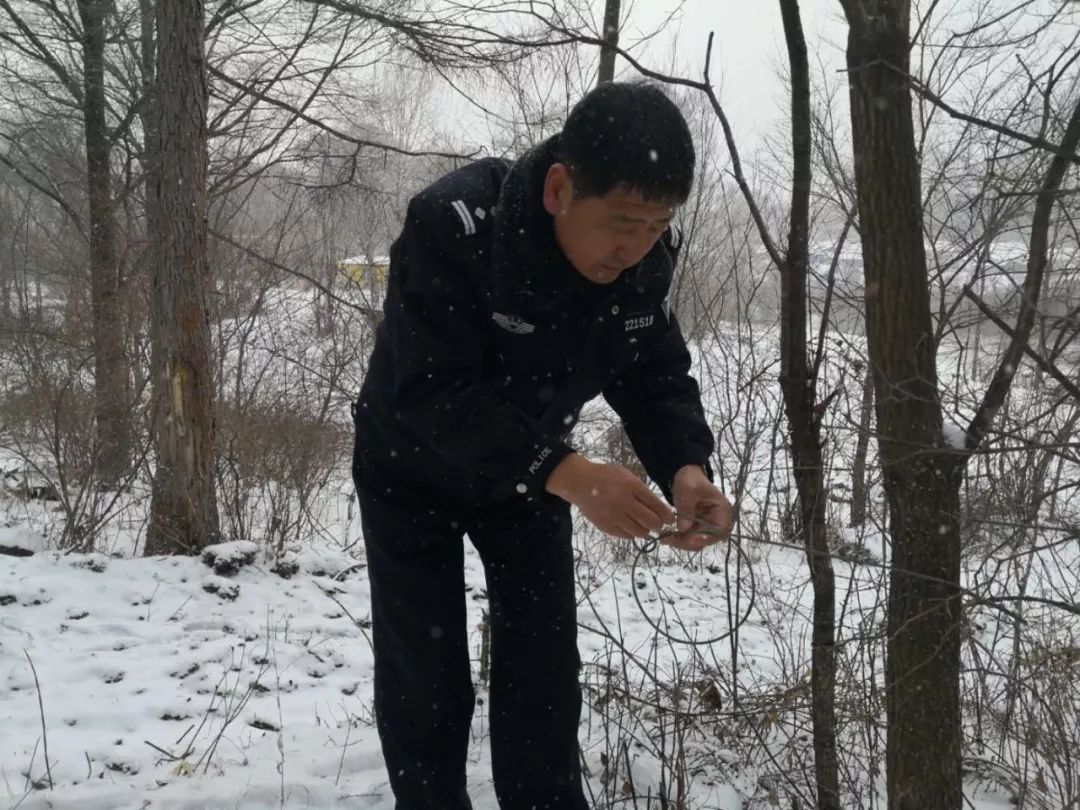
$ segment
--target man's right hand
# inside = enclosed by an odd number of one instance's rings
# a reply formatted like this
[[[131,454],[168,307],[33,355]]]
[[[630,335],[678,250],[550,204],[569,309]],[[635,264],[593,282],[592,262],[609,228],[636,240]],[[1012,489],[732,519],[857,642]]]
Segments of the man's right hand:
[[[595,463],[577,454],[570,454],[557,465],[546,483],[547,491],[578,507],[587,519],[600,530],[608,534],[626,539],[645,536],[675,522],[675,515],[665,502],[629,470],[620,465]]]

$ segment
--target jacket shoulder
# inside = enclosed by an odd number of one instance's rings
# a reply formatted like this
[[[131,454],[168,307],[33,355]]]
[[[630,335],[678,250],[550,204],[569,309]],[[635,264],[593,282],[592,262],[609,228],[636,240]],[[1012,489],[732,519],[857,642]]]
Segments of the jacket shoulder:
[[[491,211],[497,201],[508,167],[502,160],[488,158],[468,165],[441,177],[410,200],[401,234],[391,251],[391,280],[405,291],[471,301],[486,286],[490,259],[489,231],[493,218]]]
[[[485,158],[448,173],[418,193],[410,202],[410,214],[441,236],[448,239],[448,247],[456,240],[469,240],[488,233],[492,218],[492,210],[496,205],[503,182],[509,170],[508,162],[498,158]]]

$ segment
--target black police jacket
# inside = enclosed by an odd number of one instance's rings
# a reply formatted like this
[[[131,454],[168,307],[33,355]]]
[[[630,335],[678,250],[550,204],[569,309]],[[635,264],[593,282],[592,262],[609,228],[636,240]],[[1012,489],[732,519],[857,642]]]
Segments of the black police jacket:
[[[555,242],[553,221],[542,205],[542,182],[554,158],[554,138],[514,162],[486,158],[451,173],[413,198],[400,236],[392,246],[384,311],[360,395],[353,409],[357,432],[352,473],[358,486],[413,502],[479,505],[515,497],[544,498],[547,476],[571,450],[567,440],[584,404],[602,394],[623,421],[632,445],[647,471],[669,500],[675,471],[688,464],[708,465],[715,443],[704,416],[698,385],[689,373],[691,358],[667,300],[678,249],[669,230],[639,265],[623,272],[612,285],[594,285],[571,266]]]

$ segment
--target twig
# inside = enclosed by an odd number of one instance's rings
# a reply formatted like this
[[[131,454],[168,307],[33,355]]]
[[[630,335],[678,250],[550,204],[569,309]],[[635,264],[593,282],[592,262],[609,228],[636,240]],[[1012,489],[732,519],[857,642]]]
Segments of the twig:
[[[174,612],[168,619],[171,623],[180,613],[187,604],[191,601],[192,597],[190,595]]]
[[[36,687],[39,707],[39,712],[42,729],[43,748],[44,754],[46,771],[50,790],[54,789],[54,785],[51,773],[51,766],[49,761],[46,724],[44,713],[43,702],[40,684],[35,666],[27,650],[24,649],[24,653],[28,661],[32,671]]]
[[[247,95],[288,112],[296,118],[321,129],[336,138],[358,147],[367,147],[411,157],[437,157],[453,159],[475,159],[478,155],[477,151],[466,154],[437,151],[419,151],[401,148],[388,143],[384,143],[358,138],[326,122],[308,114],[287,101],[276,97],[260,90],[252,83],[244,84],[211,64],[208,70],[212,77]]]
[[[373,649],[373,642],[365,627],[352,614],[344,604],[331,593],[325,590],[319,589],[328,597],[342,610],[360,631]]]
[[[335,779],[335,787],[339,784],[341,774],[343,767],[345,755],[347,751],[347,747],[349,743],[349,738],[351,733],[352,721],[347,711],[346,712],[346,722],[347,726],[345,742],[342,748],[341,756],[339,761],[339,765]]]
[[[166,750],[147,740],[144,740],[144,743],[164,756],[168,762],[172,762],[180,760],[182,758]]]
[[[1027,341],[1019,342],[1021,350],[1046,373],[1055,379],[1076,401],[1080,403],[1080,388],[1074,383],[1053,363],[1031,348]],[[1012,340],[1017,340],[1018,336],[1016,331],[993,311],[979,295],[974,292],[969,284],[963,290],[962,295],[970,299],[989,320]]]
[[[28,766],[25,774],[24,791],[28,794],[35,789],[32,776],[33,768],[41,741],[40,736],[35,742],[30,758]]]
[[[281,690],[280,677],[275,646],[273,661],[276,685],[275,696],[278,713],[277,747],[280,757],[278,768],[280,779],[280,809],[284,810],[285,804],[285,770],[286,760],[284,744],[284,729],[283,714],[281,704]]]
[[[237,687],[240,682],[240,673],[243,669],[243,662],[247,653],[246,648],[241,653],[240,665],[236,667],[237,675],[236,681],[232,690],[220,692],[222,699],[222,705],[225,712],[222,725],[210,744],[193,767],[193,772],[202,767],[204,775],[208,773],[214,755],[227,730],[235,720],[239,718],[254,694],[254,686],[261,678],[269,668],[269,663],[262,664],[256,679],[250,683],[242,695],[237,699]],[[227,679],[231,666],[224,671],[214,693],[218,693],[218,687],[227,687]],[[266,642],[269,649],[269,635]],[[207,716],[211,713],[208,709]]]
[[[939,577],[885,563],[867,560],[858,564],[866,567],[879,568],[890,573],[946,586],[956,591],[956,595],[969,597],[974,604],[986,605],[1023,624],[1028,624],[1019,614],[1002,606],[999,602],[1029,602],[1055,608],[1076,615],[1080,615],[1080,606],[1060,600],[1039,597],[1009,594],[996,596],[983,595],[958,583]],[[757,544],[783,548],[805,554],[808,550],[803,546],[741,534],[727,532],[696,517],[679,515],[694,521],[693,533],[716,537],[721,541],[746,541]],[[638,550],[638,560],[656,548],[656,539],[651,539]],[[677,535],[685,532],[661,532],[660,538]],[[698,644],[689,640],[671,639],[677,643]],[[736,548],[740,554],[744,553],[736,542]]]
[[[212,227],[207,230],[209,235],[242,252],[250,258],[263,263],[274,269],[301,279],[310,284],[330,299],[363,315],[368,314],[368,309],[335,294],[329,287],[310,275],[298,269],[287,266],[270,257],[265,256],[235,240],[219,230]]]
[[[908,82],[912,90],[953,118],[992,131],[1009,138],[1020,141],[1032,147],[1049,152],[1064,161],[1080,165],[1080,156],[1074,152],[1075,146],[1069,147],[1054,143],[1042,137],[1032,136],[1001,124],[960,111],[946,102],[919,79],[903,69],[883,59],[877,59],[860,66],[861,69],[877,66],[883,66],[898,74]]]

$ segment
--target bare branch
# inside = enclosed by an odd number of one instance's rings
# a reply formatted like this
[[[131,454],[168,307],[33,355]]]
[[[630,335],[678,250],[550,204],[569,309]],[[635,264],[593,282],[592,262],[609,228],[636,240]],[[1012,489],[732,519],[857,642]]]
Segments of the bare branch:
[[[411,17],[374,9],[369,5],[349,0],[305,0],[311,4],[328,8],[374,24],[397,35],[399,45],[425,63],[458,68],[489,66],[493,63],[514,61],[522,57],[527,49],[555,43],[542,36],[535,38],[506,36],[491,30],[490,26],[475,25],[469,22],[468,12],[484,12],[484,8],[449,6],[424,16]],[[536,9],[546,4],[536,2],[506,4],[492,11],[522,14],[539,18],[549,23],[545,28],[554,31],[561,27],[552,22],[560,16],[553,5],[547,8],[554,17],[545,18]]]
[[[1069,156],[1080,144],[1080,102],[1078,100],[1059,147],[1047,170],[1035,208],[1032,224],[1027,269],[1016,326],[1012,331],[1010,343],[967,430],[966,448],[976,450],[986,435],[993,420],[1007,397],[1034,324],[1049,252],[1049,229],[1058,191],[1068,168]]]
[[[441,157],[453,159],[465,159],[474,158],[478,153],[463,154],[450,152],[410,150],[379,142],[355,137],[307,113],[290,102],[277,98],[233,78],[214,66],[208,66],[208,71],[213,77],[242,92],[290,113],[297,119],[313,125],[337,138],[360,147],[368,147],[412,157]]]
[[[0,10],[4,11],[21,33],[34,46],[35,58],[50,69],[64,85],[73,98],[82,106],[82,91],[78,82],[73,79],[64,67],[54,56],[47,47],[35,33],[32,27],[18,14],[7,0],[0,0]]]
[[[843,228],[836,244],[827,274],[825,298],[822,309],[814,361],[810,375],[812,383],[816,382],[824,356],[825,339],[829,324],[829,319],[831,304],[835,291],[835,277],[847,238],[855,218],[855,213],[853,209],[847,214]]]
[[[928,25],[936,9],[941,0],[932,0],[929,7],[925,13],[921,15],[916,30],[912,36],[910,45],[913,47],[919,42],[923,32]]]
[[[57,189],[46,186],[29,175],[17,164],[4,154],[0,154],[0,161],[30,186],[47,197],[58,205],[70,218],[80,232],[85,237],[86,231],[78,213]],[[0,133],[0,137],[9,137],[3,133]]]
[[[882,62],[880,63],[906,77],[914,91],[931,103],[945,112],[952,118],[974,124],[980,127],[991,130],[1039,149],[1046,151],[1075,164],[1080,164],[1080,154],[1076,154],[1076,146],[1068,147],[1065,143],[1055,144],[1043,138],[1029,135],[1014,129],[983,118],[959,111],[931,90],[917,78],[891,64]]]
[[[1045,372],[1061,385],[1076,401],[1080,403],[1080,388],[1049,360],[1031,348],[1025,339],[1020,345],[1022,351]],[[992,310],[990,306],[977,294],[972,290],[969,283],[964,289],[963,295],[973,302],[992,323],[1009,337],[1015,345],[1019,336],[1014,329]]]
[[[249,257],[277,270],[303,280],[317,288],[320,292],[338,303],[364,314],[368,314],[366,309],[337,295],[328,287],[313,277],[301,271],[283,264],[271,258],[265,256],[216,229],[210,227],[209,231],[210,235],[219,240],[242,252]]]

